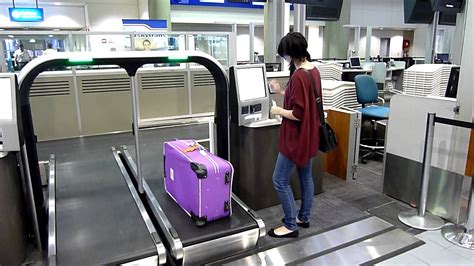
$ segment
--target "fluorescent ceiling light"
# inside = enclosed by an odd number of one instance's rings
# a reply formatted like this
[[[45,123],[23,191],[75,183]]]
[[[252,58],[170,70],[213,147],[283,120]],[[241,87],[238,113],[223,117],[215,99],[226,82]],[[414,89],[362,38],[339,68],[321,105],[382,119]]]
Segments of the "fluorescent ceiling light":
[[[36,43],[36,40],[34,39],[30,39],[29,42],[32,43]]]
[[[454,8],[454,5],[448,4],[446,4],[446,7],[449,8]]]
[[[59,2],[55,2],[54,5],[59,6],[63,4]]]
[[[55,36],[51,34],[47,36],[51,38]]]
[[[14,35],[8,35],[9,38],[14,38]]]

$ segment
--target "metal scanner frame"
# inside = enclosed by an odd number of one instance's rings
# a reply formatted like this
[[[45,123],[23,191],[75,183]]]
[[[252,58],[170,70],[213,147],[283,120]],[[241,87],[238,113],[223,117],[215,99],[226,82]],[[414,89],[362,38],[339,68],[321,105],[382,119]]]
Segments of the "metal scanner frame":
[[[217,147],[217,155],[225,159],[229,159],[230,134],[229,125],[229,83],[225,70],[217,60],[205,53],[196,51],[176,51],[146,52],[139,51],[135,52],[120,52],[98,53],[81,52],[65,53],[57,53],[40,57],[27,64],[20,73],[19,80],[20,111],[19,118],[21,122],[19,126],[20,138],[25,140],[21,150],[25,156],[27,178],[31,180],[33,187],[33,195],[39,228],[39,237],[43,247],[47,247],[47,215],[42,192],[37,150],[29,95],[32,84],[38,75],[49,68],[61,66],[97,65],[117,65],[125,69],[131,80],[133,102],[134,106],[133,111],[135,140],[137,145],[139,128],[138,121],[137,104],[135,76],[138,70],[143,64],[164,63],[198,63],[207,68],[214,78],[216,89],[215,116]],[[140,172],[138,176],[139,191],[143,194],[143,184]],[[139,144],[137,150],[137,154],[139,157]]]

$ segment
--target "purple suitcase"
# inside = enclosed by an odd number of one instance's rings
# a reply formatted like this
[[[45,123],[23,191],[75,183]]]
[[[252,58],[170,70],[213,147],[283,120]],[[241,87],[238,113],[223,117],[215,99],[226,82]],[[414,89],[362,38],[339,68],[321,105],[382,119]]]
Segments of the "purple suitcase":
[[[198,226],[202,226],[211,221],[230,216],[232,212],[231,201],[231,196],[233,176],[234,170],[231,163],[210,153],[203,147],[193,140],[178,140],[164,143],[164,157],[165,189],[167,192],[196,223]]]

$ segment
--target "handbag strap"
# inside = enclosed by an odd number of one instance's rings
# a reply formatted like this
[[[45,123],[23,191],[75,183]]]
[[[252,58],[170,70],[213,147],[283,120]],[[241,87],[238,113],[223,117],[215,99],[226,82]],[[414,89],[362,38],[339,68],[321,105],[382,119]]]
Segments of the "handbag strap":
[[[326,123],[325,119],[324,114],[321,96],[319,95],[317,90],[316,87],[314,79],[311,74],[307,69],[303,69],[308,76],[311,81],[311,86],[315,96],[316,100],[317,107],[320,119],[320,123],[323,127]]]

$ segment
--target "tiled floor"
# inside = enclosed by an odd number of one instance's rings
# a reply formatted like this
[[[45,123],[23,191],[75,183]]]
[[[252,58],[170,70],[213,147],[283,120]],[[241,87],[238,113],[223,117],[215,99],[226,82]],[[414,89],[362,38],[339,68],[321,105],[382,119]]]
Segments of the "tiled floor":
[[[427,231],[415,236],[426,243],[426,244],[378,264],[382,266],[391,265],[467,265],[471,266],[474,265],[474,250],[470,250],[456,246],[445,240],[442,236],[440,230],[435,231]]]

